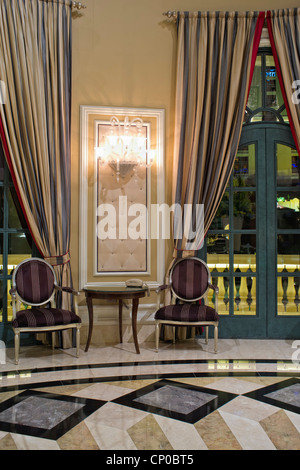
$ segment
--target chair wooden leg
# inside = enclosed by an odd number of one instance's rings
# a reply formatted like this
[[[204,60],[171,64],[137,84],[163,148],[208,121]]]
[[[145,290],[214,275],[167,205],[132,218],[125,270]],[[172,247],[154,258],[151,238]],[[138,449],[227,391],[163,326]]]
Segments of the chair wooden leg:
[[[160,326],[159,322],[156,322],[155,327],[155,336],[156,348],[156,352],[158,352],[159,346],[159,338],[160,330]]]
[[[209,327],[207,326],[205,326],[205,343],[208,344],[208,339]]]
[[[17,330],[15,333],[15,364],[18,365],[19,359],[20,342],[20,334]]]
[[[214,328],[214,348],[216,354],[218,351],[218,327],[217,324]]]
[[[79,353],[80,339],[80,329],[81,328],[77,327],[76,334],[76,355],[77,359],[79,357]]]
[[[56,349],[55,348],[55,331],[54,331],[51,333],[52,337],[52,350]]]
[[[172,341],[174,345],[176,341],[176,327],[174,327],[176,326],[172,327]]]

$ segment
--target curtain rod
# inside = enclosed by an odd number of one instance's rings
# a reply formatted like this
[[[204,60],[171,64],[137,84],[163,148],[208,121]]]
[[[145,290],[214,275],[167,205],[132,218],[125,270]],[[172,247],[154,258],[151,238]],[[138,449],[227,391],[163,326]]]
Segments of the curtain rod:
[[[77,10],[88,8],[80,2],[78,1],[70,1],[69,5],[74,9],[78,9]],[[51,1],[49,0],[40,0],[47,3]],[[60,3],[60,0],[56,0],[57,3]]]

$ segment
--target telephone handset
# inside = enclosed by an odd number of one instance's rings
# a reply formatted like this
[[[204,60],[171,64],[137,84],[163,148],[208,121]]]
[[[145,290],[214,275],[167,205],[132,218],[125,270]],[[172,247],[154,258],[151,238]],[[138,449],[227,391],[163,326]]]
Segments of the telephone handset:
[[[127,288],[128,287],[143,287],[144,282],[142,280],[138,279],[130,279],[125,282]]]
[[[125,282],[126,287],[133,288],[141,288],[145,287],[148,288],[148,297],[150,294],[150,290],[147,284],[141,280],[139,279],[130,279],[126,281]]]

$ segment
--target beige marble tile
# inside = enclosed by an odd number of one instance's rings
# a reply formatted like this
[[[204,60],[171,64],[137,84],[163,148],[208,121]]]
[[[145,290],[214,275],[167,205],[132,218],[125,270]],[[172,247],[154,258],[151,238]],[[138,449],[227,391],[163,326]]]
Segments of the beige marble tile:
[[[223,380],[223,378],[217,377],[186,377],[182,378],[178,377],[180,378],[168,379],[169,380],[186,384],[195,386],[202,387],[208,386],[208,384],[212,384],[221,380]]]
[[[235,414],[225,412],[220,409],[219,412],[222,417],[241,446],[245,450],[276,450],[274,445],[259,423],[253,420],[239,416]]]
[[[244,396],[239,396],[222,406],[220,410],[242,417],[246,418],[251,419],[258,422],[267,417],[278,411],[277,407],[261,402],[252,399]]]
[[[137,448],[128,433],[122,429],[120,429],[102,424],[101,421],[97,422],[91,421],[86,422],[86,423],[92,435],[100,450],[136,450]]]
[[[20,390],[16,390],[14,391],[4,392],[0,393],[0,403],[5,401],[21,393],[21,391]]]
[[[89,429],[87,425],[83,422],[81,422],[67,433],[57,440],[57,443],[60,449],[65,450],[99,450],[99,447]]]
[[[107,384],[116,386],[120,387],[124,387],[132,390],[136,390],[150,385],[158,381],[158,379],[142,379],[140,380],[128,380],[120,381],[106,382]],[[128,390],[128,393],[130,393],[130,390]]]
[[[268,435],[271,440],[274,444],[277,450],[300,450],[300,435],[295,427],[286,414],[284,410],[280,410],[275,413],[267,417],[260,422],[262,427]]]
[[[89,416],[85,421],[87,423],[98,423],[118,429],[126,430],[144,418],[148,414],[141,410],[136,409],[110,402],[104,405],[94,413]]]
[[[241,450],[242,448],[240,444],[218,411],[214,411],[214,412],[204,418],[196,423],[195,424],[195,428],[200,435],[209,450]]]
[[[296,413],[291,412],[287,410],[285,410],[285,412],[288,417],[295,427],[300,434],[300,415]]]
[[[116,386],[112,384],[102,383],[96,383],[83,389],[72,394],[74,396],[93,399],[104,400],[106,401],[113,400],[123,395],[130,393],[130,389],[125,387],[120,386]]]
[[[242,394],[250,392],[259,388],[261,388],[261,386],[255,383],[249,382],[239,378],[227,377],[217,381],[212,381],[211,383],[207,383],[206,387],[221,391],[227,392],[235,394]]]
[[[153,415],[162,430],[172,446],[174,450],[207,450],[207,447],[203,440],[199,434],[196,430],[193,424],[187,423],[173,419],[168,418],[164,416],[157,415]]]
[[[260,387],[264,387],[275,384],[279,383],[288,379],[289,378],[288,376],[284,377],[279,377],[273,376],[268,377],[254,376],[250,376],[248,377],[244,376],[239,378],[243,380],[243,381],[247,381],[259,385]]]
[[[12,434],[13,439],[19,451],[20,450],[58,450],[60,449],[56,441],[48,439],[39,438],[39,437],[28,436],[17,434]]]
[[[128,433],[135,444],[138,450],[173,450],[172,446],[153,415],[149,414],[144,418],[136,424],[128,429]]]
[[[52,386],[40,388],[32,388],[32,390],[43,391],[41,392],[50,393],[65,395],[71,395],[81,390],[83,390],[89,386],[91,384],[84,384],[76,383],[76,384],[54,386]]]
[[[18,450],[18,448],[12,436],[8,433],[1,437],[1,432],[0,435],[0,451],[5,450]]]

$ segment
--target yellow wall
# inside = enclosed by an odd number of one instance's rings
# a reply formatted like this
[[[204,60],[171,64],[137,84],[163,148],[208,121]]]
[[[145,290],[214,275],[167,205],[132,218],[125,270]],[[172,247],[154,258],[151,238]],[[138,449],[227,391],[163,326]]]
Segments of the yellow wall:
[[[166,112],[166,202],[170,202],[172,161],[173,127],[174,108],[173,101],[175,82],[175,28],[161,13],[170,10],[262,10],[300,6],[300,0],[257,0],[250,2],[243,0],[229,0],[225,2],[220,0],[140,0],[81,0],[88,8],[74,14],[73,25],[73,101],[72,124],[72,214],[71,250],[73,277],[75,286],[78,287],[79,267],[78,261],[79,245],[79,203],[80,141],[80,105],[115,106],[150,108],[163,108]],[[170,249],[165,255],[170,258]]]

